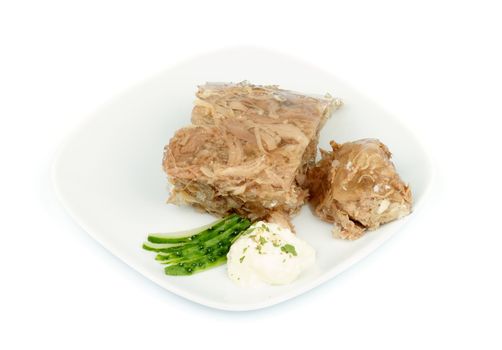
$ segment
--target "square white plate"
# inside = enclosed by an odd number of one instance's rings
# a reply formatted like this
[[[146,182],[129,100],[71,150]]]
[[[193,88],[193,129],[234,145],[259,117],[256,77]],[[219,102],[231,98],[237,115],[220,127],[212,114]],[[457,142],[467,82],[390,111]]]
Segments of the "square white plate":
[[[327,123],[322,131],[320,146],[326,148],[330,139],[340,142],[367,137],[379,138],[393,151],[393,159],[402,178],[412,186],[415,209],[423,200],[432,179],[430,161],[412,133],[375,103],[326,72],[296,59],[266,50],[254,48],[233,48],[202,55],[182,63],[123,93],[98,110],[68,140],[61,150],[54,164],[53,173],[55,187],[62,202],[74,219],[93,237],[118,257],[148,278],[170,291],[193,301],[215,308],[230,310],[248,310],[266,307],[289,299],[313,288],[333,277],[369,254],[400,229],[406,221],[413,219],[413,214],[402,220],[386,225],[356,241],[350,242],[333,239],[330,234],[331,226],[314,217],[307,205],[293,221],[299,235],[317,250],[317,265],[306,272],[296,281],[290,285],[257,289],[243,289],[234,285],[227,277],[225,266],[188,277],[172,277],[164,275],[162,266],[153,259],[155,255],[140,248],[148,232],[172,232],[199,226],[215,219],[211,216],[199,213],[188,207],[179,207],[165,203],[168,196],[167,179],[161,168],[163,148],[176,129],[189,124],[196,86],[207,81],[248,81],[258,84],[277,84],[286,89],[322,94],[328,92],[343,99],[345,104]]]

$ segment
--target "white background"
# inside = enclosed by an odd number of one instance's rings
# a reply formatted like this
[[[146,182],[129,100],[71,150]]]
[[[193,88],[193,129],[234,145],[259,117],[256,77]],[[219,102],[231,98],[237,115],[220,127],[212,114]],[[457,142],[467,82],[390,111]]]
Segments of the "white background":
[[[502,345],[502,256],[500,147],[502,107],[501,11],[496,8],[496,1],[367,1],[276,1],[160,1],[0,1],[0,203],[1,207],[0,276],[0,349],[70,349],[249,348],[280,347],[420,349],[437,348],[501,349]],[[208,50],[237,44],[255,44],[298,56],[333,72],[398,116],[416,132],[434,158],[438,174],[433,196],[409,226],[368,258],[335,279],[302,296],[269,309],[243,313],[217,311],[188,302],[154,285],[107,252],[70,219],[53,195],[49,168],[58,145],[87,115],[113,95],[183,59]]]

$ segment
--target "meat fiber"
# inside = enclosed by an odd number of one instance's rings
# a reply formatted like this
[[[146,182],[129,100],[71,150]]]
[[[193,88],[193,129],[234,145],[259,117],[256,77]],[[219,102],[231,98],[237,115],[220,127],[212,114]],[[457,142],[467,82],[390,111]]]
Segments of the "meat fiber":
[[[306,200],[308,193],[305,184],[307,170],[314,166],[319,132],[332,111],[341,105],[340,100],[328,96],[314,97],[280,89],[275,86],[258,86],[244,82],[237,84],[208,84],[200,86],[192,113],[192,125],[178,130],[165,149],[163,166],[173,187],[169,201],[178,204],[189,204],[208,212],[221,216],[234,211],[252,219],[263,218],[272,211],[289,215],[296,213]]]
[[[338,238],[353,240],[362,236],[366,230],[372,230],[387,222],[401,218],[411,212],[412,198],[410,189],[400,178],[391,160],[391,153],[385,145],[376,139],[365,139],[341,144],[331,141],[332,152],[321,150],[322,158],[315,167],[308,171],[308,184],[310,189],[311,201],[314,207],[315,214],[323,220],[334,223],[333,235]]]

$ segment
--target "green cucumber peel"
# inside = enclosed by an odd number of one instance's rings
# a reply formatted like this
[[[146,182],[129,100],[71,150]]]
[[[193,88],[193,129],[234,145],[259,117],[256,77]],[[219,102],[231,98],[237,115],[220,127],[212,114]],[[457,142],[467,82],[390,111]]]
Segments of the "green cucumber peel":
[[[228,249],[223,249],[216,251],[210,255],[201,257],[201,258],[178,263],[165,267],[164,271],[166,275],[173,275],[178,276],[187,275],[191,275],[195,273],[201,272],[214,267],[219,266],[223,264],[227,261],[227,257]]]
[[[187,231],[180,235],[152,234],[148,235],[148,241],[143,243],[143,249],[157,253],[155,260],[161,264],[166,265],[165,270],[165,274],[174,276],[189,275],[200,272],[226,263],[226,257],[231,246],[241,235],[247,232],[251,224],[249,220],[241,217],[236,214],[232,214],[224,218],[216,221],[210,224],[193,230]]]
[[[194,253],[201,251],[210,246],[217,243],[235,231],[241,230],[249,226],[249,220],[245,219],[241,220],[235,224],[222,226],[221,229],[226,228],[225,232],[220,230],[212,232],[204,237],[199,239],[195,239],[189,243],[179,245],[165,248],[161,248],[155,251],[162,253],[172,254],[174,255],[181,256],[185,254]]]
[[[142,247],[146,250],[155,252],[159,252],[163,249],[171,248],[180,246],[180,244],[166,243],[154,243],[150,242],[146,241],[148,242],[144,242]]]
[[[189,259],[202,256],[209,254],[214,250],[228,245],[228,250],[237,236],[251,224],[248,220],[243,220],[242,222],[228,229],[218,236],[207,241],[196,244],[185,245],[173,250],[169,249],[160,251],[156,257],[157,260],[162,261],[184,258]]]
[[[207,234],[216,234],[221,231],[226,229],[230,225],[232,225],[242,219],[237,215],[233,214],[229,216],[209,224],[189,231],[185,231],[183,235],[174,236],[177,234],[170,235],[157,233],[148,235],[148,241],[152,243],[171,243],[169,244],[178,243],[191,243],[202,238]]]

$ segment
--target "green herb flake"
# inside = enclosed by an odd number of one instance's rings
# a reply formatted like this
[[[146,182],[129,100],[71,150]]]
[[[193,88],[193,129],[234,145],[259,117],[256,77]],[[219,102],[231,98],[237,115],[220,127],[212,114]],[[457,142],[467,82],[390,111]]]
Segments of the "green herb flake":
[[[267,241],[264,237],[260,236],[259,239],[259,243],[263,245],[263,244],[267,243]]]
[[[244,254],[243,257],[242,255],[240,259],[239,260],[241,264],[245,258]]]
[[[264,254],[262,250],[263,245],[262,247],[262,245],[257,245],[255,249],[257,250],[260,255],[263,255]]]
[[[244,235],[248,235],[252,233],[255,229],[255,227],[251,227],[247,229],[243,234]]]
[[[287,244],[281,247],[281,251],[285,252],[286,253],[293,254],[291,255],[297,256],[297,254],[296,250],[294,246],[290,244]]]
[[[243,253],[245,253],[249,247],[248,245],[247,248],[246,246],[243,250]]]

